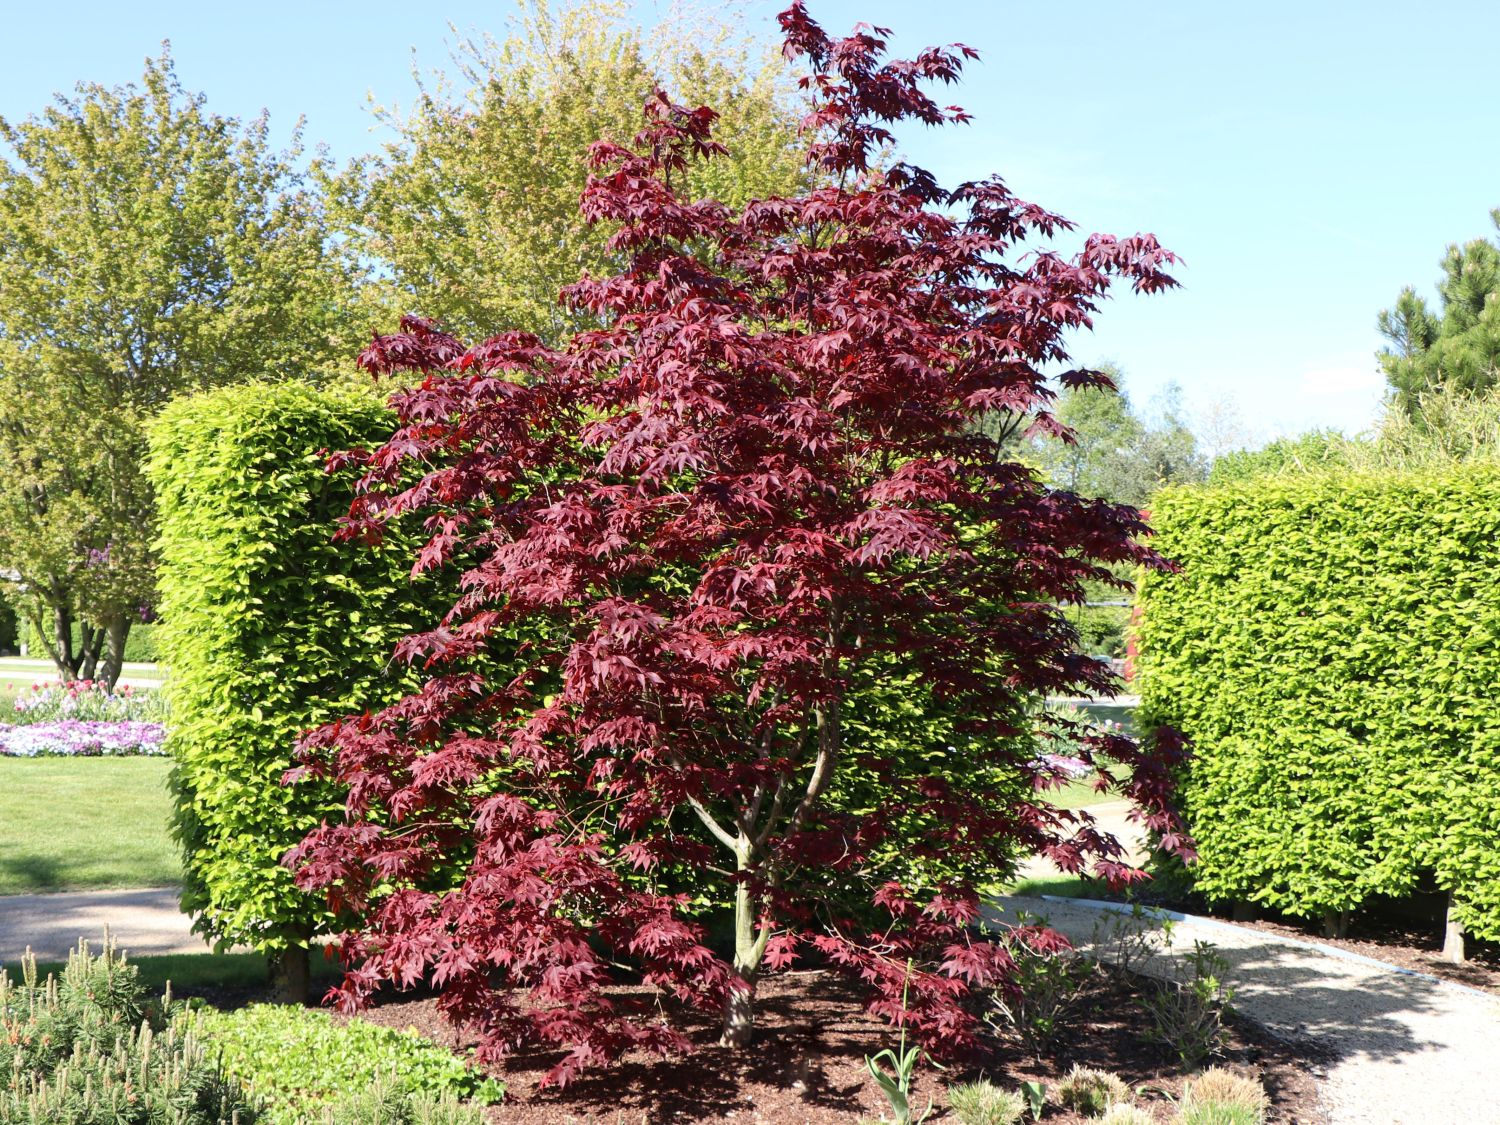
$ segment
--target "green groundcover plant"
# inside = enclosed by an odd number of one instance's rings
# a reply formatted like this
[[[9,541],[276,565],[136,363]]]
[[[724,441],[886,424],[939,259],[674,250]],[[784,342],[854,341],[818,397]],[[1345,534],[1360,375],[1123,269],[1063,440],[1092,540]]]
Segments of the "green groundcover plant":
[[[254,1005],[227,1013],[205,1009],[192,1014],[192,1030],[212,1044],[227,1069],[270,1106],[264,1119],[269,1125],[299,1125],[322,1106],[334,1107],[354,1095],[379,1088],[405,1095],[456,1096],[489,1105],[502,1099],[505,1085],[472,1070],[455,1053],[412,1032],[355,1020],[344,1022],[325,1011],[281,1005]]]
[[[1179,794],[1200,852],[1195,885],[1211,899],[1248,899],[1302,916],[1350,910],[1374,895],[1407,895],[1431,872],[1468,933],[1500,938],[1500,725],[1495,722],[1494,686],[1500,675],[1500,468],[1470,464],[1438,470],[1362,473],[1340,471],[1250,480],[1221,487],[1166,490],[1152,504],[1159,549],[1180,564],[1179,573],[1147,575],[1142,587],[1137,664],[1144,722],[1171,722],[1187,735],[1196,749]]]

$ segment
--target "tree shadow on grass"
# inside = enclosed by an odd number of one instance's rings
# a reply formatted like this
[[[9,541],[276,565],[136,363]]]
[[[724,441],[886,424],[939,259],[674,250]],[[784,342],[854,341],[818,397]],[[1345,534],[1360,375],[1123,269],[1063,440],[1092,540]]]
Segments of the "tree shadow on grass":
[[[64,885],[67,878],[67,869],[53,857],[32,853],[0,854],[0,885],[16,888],[13,893],[20,894],[44,893]],[[0,912],[3,912],[3,899],[0,899]]]

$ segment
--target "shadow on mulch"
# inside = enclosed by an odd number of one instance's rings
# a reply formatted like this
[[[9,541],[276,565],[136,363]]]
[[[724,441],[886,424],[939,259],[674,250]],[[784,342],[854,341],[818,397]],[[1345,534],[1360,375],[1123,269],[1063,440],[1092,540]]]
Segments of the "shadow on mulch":
[[[863,1058],[895,1043],[887,1025],[863,1013],[858,993],[841,978],[822,971],[770,977],[759,986],[756,1040],[748,1051],[737,1053],[718,1047],[716,1022],[690,1013],[677,1014],[697,1048],[690,1056],[664,1058],[633,1054],[608,1070],[588,1072],[562,1090],[540,1090],[538,1081],[560,1056],[555,1053],[514,1056],[495,1072],[508,1084],[508,1101],[487,1111],[493,1125],[853,1125],[861,1118],[878,1119],[886,1106]],[[1102,980],[1085,995],[1072,1031],[1050,1060],[1038,1064],[1009,1042],[990,1042],[983,1058],[941,1071],[924,1063],[915,1101],[919,1110],[932,1097],[935,1122],[956,1120],[946,1111],[945,1086],[983,1076],[1010,1088],[1025,1080],[1041,1080],[1054,1087],[1075,1063],[1114,1071],[1134,1088],[1146,1088],[1138,1102],[1166,1123],[1183,1081],[1172,1061],[1139,1038],[1144,1019],[1135,1005],[1134,985]],[[1318,1108],[1317,1081],[1328,1058],[1308,1047],[1280,1042],[1248,1022],[1233,1021],[1224,1064],[1259,1073],[1274,1103],[1271,1121],[1284,1125],[1324,1125]],[[456,1039],[430,999],[387,1001],[363,1017],[396,1027],[409,1027],[450,1046]],[[1087,1120],[1051,1105],[1043,1120],[1058,1125],[1078,1125]]]

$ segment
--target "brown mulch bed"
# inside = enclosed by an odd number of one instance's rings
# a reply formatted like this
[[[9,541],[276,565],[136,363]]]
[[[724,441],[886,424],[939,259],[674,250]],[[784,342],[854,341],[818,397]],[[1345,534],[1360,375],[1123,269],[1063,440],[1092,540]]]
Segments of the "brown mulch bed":
[[[864,1065],[864,1057],[895,1043],[887,1025],[863,1013],[857,996],[841,978],[820,971],[771,977],[760,985],[755,1043],[740,1055],[717,1046],[718,1028],[706,1017],[682,1017],[698,1049],[686,1057],[630,1056],[610,1070],[589,1072],[563,1090],[540,1090],[537,1082],[558,1057],[554,1054],[514,1057],[495,1073],[509,1085],[507,1102],[488,1111],[492,1125],[852,1125],[862,1118],[879,1119],[886,1103]],[[1038,1078],[1054,1087],[1075,1062],[1116,1072],[1133,1088],[1150,1087],[1138,1101],[1166,1123],[1172,1114],[1168,1097],[1181,1093],[1182,1076],[1160,1049],[1140,1042],[1142,1020],[1129,985],[1102,979],[1087,993],[1074,1027],[1048,1063],[1038,1064],[1013,1045],[997,1041],[981,1065],[951,1068],[940,1075],[924,1064],[916,1104],[921,1107],[930,1095],[939,1109],[932,1121],[955,1122],[946,1109],[943,1086],[983,1075],[1007,1087]],[[1248,1022],[1234,1020],[1224,1064],[1258,1073],[1274,1102],[1270,1121],[1287,1125],[1323,1125],[1316,1086],[1326,1058],[1313,1049],[1276,1040]],[[362,1017],[388,1026],[412,1027],[441,1043],[454,1044],[455,1036],[430,999],[387,1002]],[[1077,1125],[1086,1120],[1051,1104],[1044,1122]]]

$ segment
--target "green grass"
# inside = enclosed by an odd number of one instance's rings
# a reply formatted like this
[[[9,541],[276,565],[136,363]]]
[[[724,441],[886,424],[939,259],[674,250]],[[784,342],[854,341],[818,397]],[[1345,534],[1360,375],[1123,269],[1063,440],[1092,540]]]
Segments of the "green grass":
[[[131,957],[129,962],[138,968],[141,980],[150,995],[159,994],[170,980],[175,995],[186,996],[214,990],[253,991],[264,987],[268,980],[268,967],[263,954],[252,952],[218,954],[206,953]],[[312,960],[312,975],[315,995],[341,980],[342,972],[337,961],[327,960],[314,950]],[[60,977],[65,965],[60,962],[38,962],[38,978],[43,980],[50,974]],[[13,980],[20,979],[19,964],[4,965]],[[99,942],[95,941],[90,944],[97,954]]]
[[[119,758],[0,758],[0,895],[72,890],[162,886],[180,882],[181,872],[178,849],[168,836],[169,799],[164,785],[171,763],[163,758],[123,757]]]
[[[141,981],[150,995],[160,993],[169,980],[178,994],[190,994],[209,989],[253,989],[266,985],[268,970],[264,956],[258,953],[241,953],[221,954],[203,953],[133,957],[128,960],[139,969]],[[60,977],[65,966],[63,962],[38,962],[38,980],[44,980],[49,974]],[[4,966],[13,980],[20,978],[19,965],[12,964]],[[95,939],[90,945],[97,953],[99,943]]]
[[[1034,897],[1046,895],[1068,898],[1099,898],[1104,889],[1096,881],[1085,879],[1079,876],[1058,875],[1023,879],[1002,889],[1001,894]]]
[[[1048,802],[1062,809],[1074,810],[1087,808],[1099,804],[1125,800],[1117,790],[1101,793],[1094,788],[1094,778],[1090,777],[1069,782],[1058,789],[1045,791],[1042,795]],[[1104,767],[1115,777],[1122,778],[1128,774],[1126,767],[1115,764],[1110,764]]]

